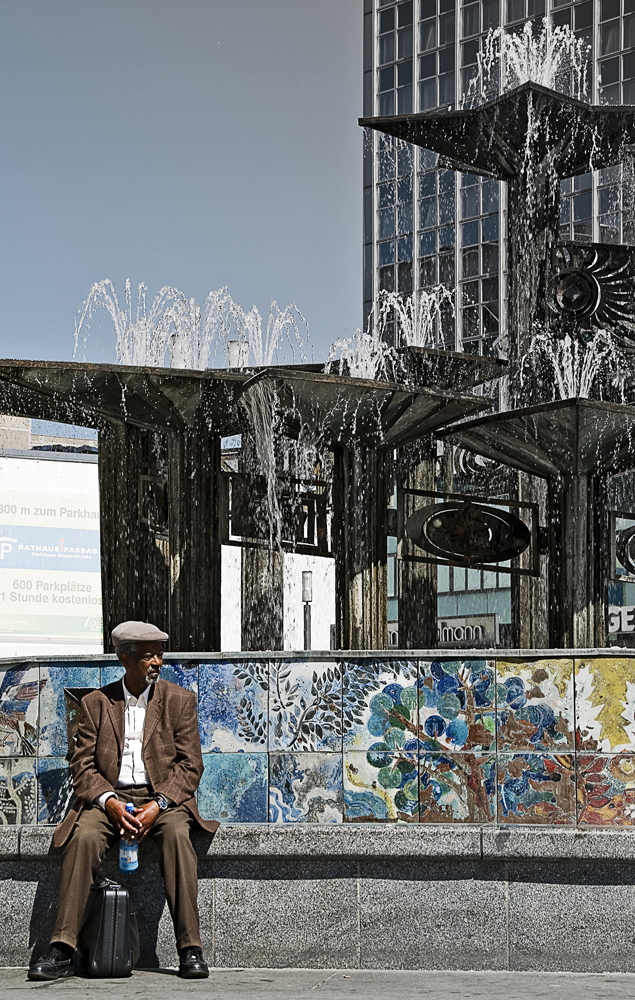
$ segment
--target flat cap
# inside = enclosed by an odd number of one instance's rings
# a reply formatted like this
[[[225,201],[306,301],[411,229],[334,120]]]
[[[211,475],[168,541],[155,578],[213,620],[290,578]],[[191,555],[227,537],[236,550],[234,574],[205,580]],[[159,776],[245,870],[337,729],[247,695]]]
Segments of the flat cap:
[[[116,626],[111,633],[113,644],[116,648],[123,643],[134,642],[150,642],[165,641],[169,638],[168,634],[162,631],[152,624],[139,621],[126,621]]]

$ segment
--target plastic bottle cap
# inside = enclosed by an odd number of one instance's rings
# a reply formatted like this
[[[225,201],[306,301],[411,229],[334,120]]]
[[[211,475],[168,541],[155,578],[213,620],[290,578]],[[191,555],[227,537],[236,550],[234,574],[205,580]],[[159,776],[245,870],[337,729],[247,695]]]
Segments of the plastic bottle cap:
[[[126,811],[132,813],[130,812],[134,812],[135,807],[133,802],[128,802],[125,807]]]

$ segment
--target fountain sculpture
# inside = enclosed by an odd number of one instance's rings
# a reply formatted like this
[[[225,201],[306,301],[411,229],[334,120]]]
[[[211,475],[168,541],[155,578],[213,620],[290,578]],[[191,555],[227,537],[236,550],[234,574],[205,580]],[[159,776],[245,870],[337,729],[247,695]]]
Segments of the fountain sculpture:
[[[509,339],[510,378],[507,390],[511,409],[447,428],[439,436],[520,471],[516,486],[516,500],[538,503],[547,524],[540,534],[541,567],[531,571],[528,550],[515,563],[526,571],[512,579],[516,643],[520,648],[603,646],[606,642],[609,513],[606,497],[608,477],[635,466],[635,408],[618,401],[602,401],[610,391],[592,369],[588,393],[596,398],[571,398],[556,402],[543,380],[523,377],[523,362],[536,342],[536,330],[543,330],[545,338],[580,338],[580,359],[591,356],[585,345],[597,330],[608,330],[632,350],[635,327],[635,301],[632,290],[633,256],[629,248],[597,245],[557,245],[560,180],[615,164],[628,157],[635,135],[635,107],[595,107],[530,81],[471,108],[360,120],[361,125],[439,153],[439,165],[504,180],[508,189]],[[478,561],[464,563],[457,549],[457,564],[478,565]]]

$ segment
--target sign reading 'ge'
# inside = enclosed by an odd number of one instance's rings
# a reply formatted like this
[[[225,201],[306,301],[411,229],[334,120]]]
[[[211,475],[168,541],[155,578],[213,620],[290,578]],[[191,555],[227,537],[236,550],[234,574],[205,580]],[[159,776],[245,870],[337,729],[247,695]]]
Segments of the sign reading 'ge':
[[[608,623],[608,630],[609,634],[624,633],[635,632],[635,606],[609,606]]]

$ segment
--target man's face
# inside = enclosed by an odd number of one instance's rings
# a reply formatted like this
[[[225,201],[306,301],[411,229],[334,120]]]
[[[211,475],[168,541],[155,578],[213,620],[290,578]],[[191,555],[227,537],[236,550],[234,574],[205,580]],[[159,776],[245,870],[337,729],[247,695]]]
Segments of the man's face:
[[[154,642],[137,642],[134,654],[120,653],[120,659],[126,669],[126,675],[135,687],[145,687],[149,684],[154,684],[158,681],[163,659],[163,642],[158,641]]]

